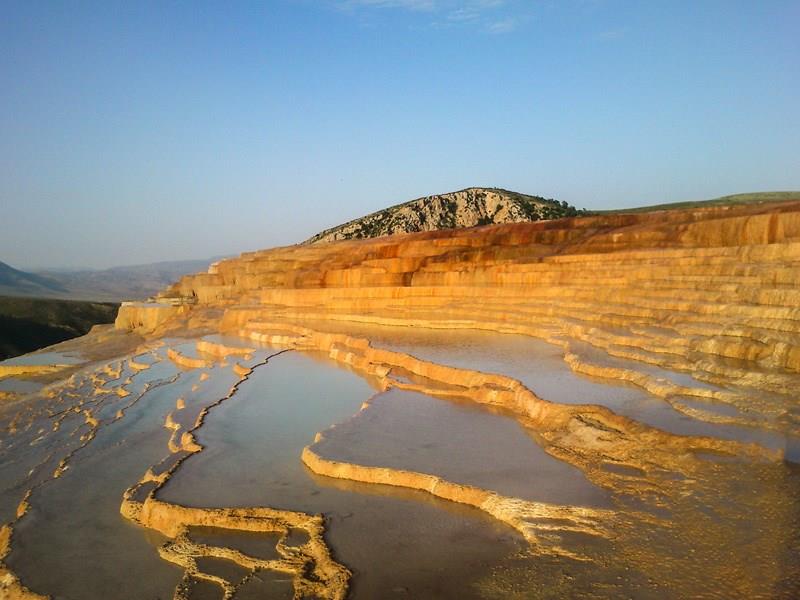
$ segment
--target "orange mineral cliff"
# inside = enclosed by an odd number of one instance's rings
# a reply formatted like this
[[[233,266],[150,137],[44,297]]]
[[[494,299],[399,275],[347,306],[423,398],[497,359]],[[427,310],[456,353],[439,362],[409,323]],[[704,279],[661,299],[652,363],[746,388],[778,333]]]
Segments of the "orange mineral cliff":
[[[262,319],[297,324],[350,322],[445,328],[470,328],[536,336],[561,345],[572,367],[581,371],[580,349],[590,349],[594,356],[620,357],[692,372],[698,377],[786,393],[800,367],[800,197],[789,201],[676,210],[598,215],[537,222],[506,224],[277,248],[249,253],[211,265],[207,273],[186,276],[160,294],[155,303],[122,305],[115,327],[155,335],[173,325],[203,315],[221,330],[239,332]],[[592,375],[631,378],[595,357]]]

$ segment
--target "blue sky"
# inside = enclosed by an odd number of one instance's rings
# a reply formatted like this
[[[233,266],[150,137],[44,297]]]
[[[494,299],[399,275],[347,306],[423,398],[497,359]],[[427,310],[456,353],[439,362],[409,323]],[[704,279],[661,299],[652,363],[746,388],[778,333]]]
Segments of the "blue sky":
[[[533,0],[278,0],[254,3],[3,2],[0,21],[0,259],[18,267],[81,266],[95,267],[226,254],[297,242],[326,227],[410,198],[474,186],[494,186],[566,200],[580,207],[606,208],[703,198],[748,191],[800,189],[800,2]]]

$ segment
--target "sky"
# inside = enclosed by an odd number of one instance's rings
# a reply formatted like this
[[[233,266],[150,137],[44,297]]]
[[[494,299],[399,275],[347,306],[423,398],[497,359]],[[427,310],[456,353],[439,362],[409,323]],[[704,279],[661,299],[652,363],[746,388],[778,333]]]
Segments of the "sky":
[[[327,227],[409,199],[476,186],[500,187],[599,209],[708,198],[749,191],[800,190],[800,2],[713,0],[630,2],[604,0],[280,0],[257,2],[5,2],[0,9],[0,260],[20,268],[109,266],[226,255],[298,242]]]

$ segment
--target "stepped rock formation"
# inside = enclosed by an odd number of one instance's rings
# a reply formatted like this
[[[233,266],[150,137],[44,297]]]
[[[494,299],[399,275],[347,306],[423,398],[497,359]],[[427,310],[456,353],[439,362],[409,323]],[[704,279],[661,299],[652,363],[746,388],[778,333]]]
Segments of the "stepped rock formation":
[[[457,228],[467,228],[481,225],[546,220],[576,215],[579,211],[564,202],[493,188],[470,188],[460,191],[415,199],[365,216],[326,230],[309,239],[304,243],[315,243],[342,240],[370,238],[405,233]]]
[[[165,320],[185,312],[183,319],[202,316],[212,309],[224,309],[223,325],[239,327],[265,316],[303,322],[315,317],[319,319],[515,331],[562,341],[581,341],[610,354],[682,368],[709,378],[731,378],[777,392],[786,389],[785,374],[800,371],[798,320],[800,316],[800,201],[779,204],[585,217],[393,236],[375,239],[288,247],[249,253],[216,264],[206,273],[187,276],[161,294],[160,304],[122,306],[117,321],[118,328],[156,330]]]
[[[676,435],[591,404],[557,404],[540,397],[513,378],[440,365],[405,354],[372,347],[369,340],[346,333],[351,324],[392,325],[433,329],[474,329],[539,337],[562,348],[564,360],[574,372],[639,386],[689,418],[717,425],[771,430],[795,438],[800,435],[800,417],[795,394],[800,365],[800,197],[797,201],[630,214],[609,214],[530,223],[517,223],[288,247],[256,252],[218,263],[207,273],[184,277],[158,298],[164,307],[147,316],[150,335],[162,335],[174,328],[208,327],[260,343],[320,352],[380,383],[380,388],[413,391],[444,399],[463,399],[512,415],[548,454],[579,469],[592,483],[614,495],[617,503],[611,510],[530,502],[423,472],[345,461],[324,454],[318,445],[336,430],[322,432],[303,451],[302,462],[316,474],[355,482],[421,490],[433,496],[475,507],[516,529],[537,555],[595,563],[569,540],[576,535],[617,543],[623,538],[638,569],[658,576],[662,559],[640,532],[651,527],[686,539],[689,548],[705,548],[696,558],[710,581],[731,581],[728,569],[747,570],[740,556],[715,557],[715,546],[738,544],[700,517],[709,508],[686,502],[704,488],[717,497],[736,497],[721,466],[709,467],[704,455],[726,457],[768,474],[781,463],[785,450],[717,437]],[[116,325],[124,331],[145,322],[139,306],[123,306]],[[654,516],[664,509],[693,524],[678,534],[673,525]],[[760,585],[746,576],[730,587],[728,593],[747,595]],[[661,376],[656,366],[690,375],[684,383]],[[782,516],[793,509],[778,497],[770,501]],[[766,509],[752,507],[773,524],[785,520]],[[176,318],[176,306],[187,312]]]
[[[139,461],[110,498],[124,518],[163,536],[157,555],[182,569],[173,598],[243,597],[249,584],[266,582],[274,572],[292,587],[294,597],[347,598],[359,571],[340,553],[328,513],[281,503],[184,502],[167,492],[198,457],[224,461],[217,436],[204,437],[204,424],[232,402],[273,404],[264,394],[276,380],[282,354],[317,353],[368,381],[371,395],[350,419],[350,431],[374,421],[387,394],[417,394],[507,418],[544,457],[572,470],[604,499],[597,503],[569,495],[542,499],[503,489],[503,478],[474,481],[431,461],[406,465],[402,449],[392,448],[401,464],[387,465],[345,435],[337,446],[361,450],[343,458],[335,450],[342,423],[330,423],[295,448],[296,460],[321,481],[355,486],[359,494],[382,496],[402,491],[462,505],[505,526],[528,547],[522,578],[536,596],[554,582],[561,597],[675,596],[680,597],[792,597],[800,577],[799,477],[789,440],[800,440],[800,415],[796,392],[800,371],[800,198],[788,202],[628,214],[610,214],[293,246],[250,253],[212,265],[208,272],[184,277],[151,302],[122,304],[116,323],[117,335],[138,340],[135,352],[102,365],[93,364],[44,389],[39,404],[21,402],[19,412],[0,412],[0,426],[7,433],[0,450],[25,451],[28,462],[0,461],[13,474],[13,484],[0,491],[5,524],[0,529],[0,596],[31,598],[51,590],[34,586],[16,566],[24,563],[14,551],[20,538],[22,551],[48,492],[86,465],[83,450],[96,442],[111,453],[114,427],[132,413],[134,435],[123,450],[125,459]],[[530,384],[489,367],[451,366],[367,339],[384,325],[433,330],[468,329],[545,339],[573,372],[646,390],[646,398],[689,422],[690,434],[614,410],[594,397],[577,396],[556,402]],[[266,557],[220,540],[218,532],[272,535],[275,551]],[[285,482],[269,473],[251,472],[245,460],[241,468],[269,502]],[[302,380],[296,392],[275,386],[298,407],[308,402]],[[522,588],[513,576],[509,588],[497,588],[486,597],[508,597]],[[484,449],[501,471],[509,466],[490,446]],[[470,447],[489,443],[470,427]],[[235,436],[239,420],[218,430]],[[230,452],[254,442],[237,438]],[[117,465],[109,465],[105,477],[119,477]],[[256,438],[262,435],[263,421],[255,421]],[[280,422],[280,411],[263,413]],[[353,514],[338,515],[338,527]],[[201,485],[216,483],[196,474]],[[217,538],[202,537],[212,527]]]

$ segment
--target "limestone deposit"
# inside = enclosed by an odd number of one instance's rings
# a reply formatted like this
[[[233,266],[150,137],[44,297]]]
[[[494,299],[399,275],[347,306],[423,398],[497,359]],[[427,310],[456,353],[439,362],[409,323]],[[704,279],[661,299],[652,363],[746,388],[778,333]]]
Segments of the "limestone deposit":
[[[30,585],[23,572],[26,544],[14,541],[47,504],[47,493],[68,481],[95,445],[107,450],[127,441],[113,438],[114,427],[132,428],[123,464],[139,445],[150,450],[113,499],[115,510],[132,523],[163,536],[154,554],[181,568],[173,598],[245,597],[249,587],[277,577],[296,597],[343,599],[358,592],[358,571],[342,557],[337,528],[354,515],[274,504],[169,501],[168,489],[197,458],[227,460],[204,431],[233,402],[270,402],[253,380],[269,387],[271,363],[303,352],[368,381],[374,395],[353,408],[354,427],[380,419],[374,400],[402,390],[511,421],[543,458],[568,468],[604,499],[599,505],[566,495],[544,501],[505,489],[501,475],[484,482],[438,471],[435,460],[406,467],[381,463],[365,447],[358,456],[343,457],[325,443],[342,435],[341,423],[329,422],[292,451],[308,476],[345,493],[372,494],[414,502],[443,502],[491,521],[526,546],[520,575],[510,567],[482,582],[480,597],[508,597],[522,589],[536,597],[554,579],[561,597],[659,596],[668,591],[678,597],[790,597],[800,581],[797,460],[800,419],[796,392],[800,371],[800,197],[796,201],[631,214],[599,215],[299,245],[250,253],[214,264],[207,272],[182,278],[150,303],[122,305],[116,324],[119,335],[142,336],[136,351],[71,370],[69,379],[49,385],[36,399],[0,414],[4,435],[0,456],[22,455],[21,463],[0,462],[13,476],[2,494],[5,523],[0,531],[0,590],[12,599],[59,592]],[[567,380],[560,401],[498,366],[453,365],[373,342],[369,332],[398,330],[471,330],[546,341],[567,373],[641,393],[642,413],[620,411],[590,395],[573,397]],[[270,556],[202,537],[202,528],[233,534],[247,532],[275,539]],[[274,493],[289,483],[270,472],[243,471],[242,479]],[[307,391],[298,380],[291,418],[300,420]],[[477,434],[466,442],[492,457],[493,449]],[[237,439],[227,452],[265,439]],[[503,456],[495,456],[498,472],[506,467]],[[424,451],[435,453],[437,438]]]
[[[800,293],[800,201],[768,205],[749,205],[662,212],[584,217],[533,223],[521,223],[265,250],[220,262],[206,273],[184,277],[160,296],[168,305],[123,305],[117,320],[117,328],[149,330],[183,310],[223,309],[222,327],[238,327],[267,315],[303,322],[313,319],[403,324],[444,328],[463,327],[536,335],[568,346],[572,340],[582,342],[610,355],[670,366],[710,380],[726,380],[782,393],[792,387],[790,374],[800,371],[798,324]]]
[[[782,451],[710,437],[672,435],[589,404],[555,405],[510,378],[449,368],[371,347],[368,340],[334,333],[347,330],[349,323],[447,329],[475,329],[540,337],[562,348],[565,361],[575,373],[638,386],[692,419],[723,425],[765,428],[796,436],[800,431],[795,392],[800,367],[800,205],[799,201],[761,205],[717,206],[677,211],[580,217],[549,222],[519,223],[282,248],[252,253],[218,264],[206,274],[187,276],[163,293],[168,302],[191,301],[194,311],[221,310],[220,329],[255,341],[323,351],[336,360],[380,380],[383,388],[411,389],[443,398],[462,398],[508,411],[533,432],[548,453],[581,469],[595,485],[641,497],[667,497],[677,493],[682,481],[697,483],[706,467],[695,457],[703,452],[769,461],[780,460]],[[345,463],[318,455],[311,444],[302,455],[311,470],[331,477],[417,489],[480,508],[518,529],[539,552],[571,553],[558,541],[560,528],[596,536],[604,523],[624,520],[621,515],[571,514],[568,507],[533,505],[427,474]],[[540,538],[536,528],[548,514],[555,515],[548,537]],[[137,318],[135,311],[122,310],[117,327],[128,328]],[[651,366],[689,375],[680,382],[660,376]],[[713,404],[730,407],[721,413]]]

